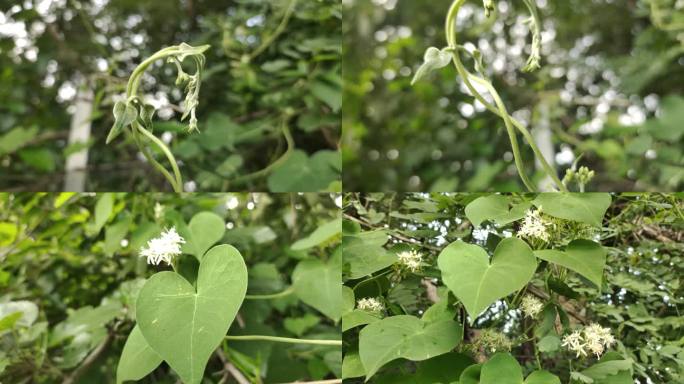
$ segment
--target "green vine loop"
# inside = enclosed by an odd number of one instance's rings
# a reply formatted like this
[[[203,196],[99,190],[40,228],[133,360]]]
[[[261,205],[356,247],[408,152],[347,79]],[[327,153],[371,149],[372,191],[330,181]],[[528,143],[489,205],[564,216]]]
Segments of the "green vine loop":
[[[289,4],[288,4],[282,19],[281,21],[272,34],[263,40],[262,44],[249,54],[248,58],[250,62],[251,61],[268,49],[273,43],[285,30],[294,12],[297,0],[290,0]]]
[[[275,161],[264,168],[255,172],[237,177],[230,182],[231,186],[241,185],[242,184],[260,177],[268,175],[271,171],[285,163],[294,150],[295,148],[293,136],[289,128],[289,122],[294,115],[290,113],[286,113],[281,122],[281,132],[286,141],[287,148],[283,154]]]
[[[255,295],[245,295],[245,299],[248,300],[263,300],[276,299],[288,296],[293,293],[294,293],[294,287],[288,287],[288,288],[280,292],[275,293],[271,294]]]
[[[185,84],[186,96],[184,102],[184,112],[180,121],[184,120],[189,116],[188,132],[198,131],[196,113],[196,109],[199,104],[199,92],[205,61],[204,51],[208,49],[209,45],[194,47],[184,43],[179,45],[163,48],[145,60],[136,67],[129,78],[126,88],[126,100],[115,103],[113,111],[115,122],[107,137],[107,145],[123,131],[132,134],[135,144],[148,161],[163,175],[172,186],[175,192],[183,192],[183,180],[176,159],[166,144],[152,133],[153,128],[152,119],[156,110],[152,105],[145,103],[139,93],[140,82],[146,70],[157,60],[164,59],[175,64],[178,71],[176,86]],[[146,144],[147,140],[159,149],[164,155],[170,164],[171,172],[155,159],[151,150]],[[187,57],[191,57],[196,65],[196,73],[188,74],[183,70],[182,63]]]
[[[261,335],[246,335],[242,336],[226,336],[225,339],[228,340],[240,341],[253,340],[279,342],[285,343],[302,344],[322,345],[341,346],[342,344],[342,340],[330,340],[308,339],[301,339],[281,337]]]
[[[533,151],[543,170],[553,181],[558,190],[567,191],[566,187],[561,181],[553,168],[544,156],[527,128],[520,122],[510,115],[502,99],[490,81],[485,78],[481,57],[481,53],[477,50],[469,52],[459,45],[456,23],[458,13],[466,0],[454,0],[447,14],[445,28],[447,47],[441,50],[433,47],[429,48],[425,56],[425,62],[417,72],[413,82],[417,81],[432,70],[444,67],[452,62],[467,88],[476,100],[480,102],[488,110],[500,117],[504,122],[511,145],[516,168],[525,187],[530,191],[537,190],[525,171],[517,135],[518,131]],[[530,11],[531,17],[529,21],[533,33],[532,46],[532,52],[523,70],[527,72],[534,71],[540,67],[541,36],[541,21],[537,9],[532,0],[523,0]],[[461,60],[460,52],[464,52],[472,57],[479,76],[468,71]],[[495,102],[490,102],[477,90],[474,83],[484,87]],[[495,9],[493,1],[484,0],[485,11],[488,17]]]

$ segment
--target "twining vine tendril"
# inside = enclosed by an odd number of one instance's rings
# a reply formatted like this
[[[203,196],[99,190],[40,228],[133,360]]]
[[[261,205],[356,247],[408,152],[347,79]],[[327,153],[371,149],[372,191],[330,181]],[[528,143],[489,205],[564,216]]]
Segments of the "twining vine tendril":
[[[167,146],[152,133],[152,120],[155,110],[153,106],[144,102],[138,92],[142,76],[151,64],[160,59],[166,59],[176,65],[178,71],[176,85],[186,85],[186,95],[184,103],[184,113],[180,120],[184,120],[189,116],[188,132],[198,131],[196,113],[196,109],[199,103],[199,92],[205,61],[204,51],[208,49],[209,45],[194,47],[182,42],[180,45],[171,46],[160,50],[139,64],[133,72],[126,87],[126,100],[115,103],[113,111],[115,122],[106,140],[107,145],[123,131],[130,132],[138,148],[148,161],[169,181],[175,192],[183,192],[183,186],[182,177],[174,156]],[[155,159],[149,147],[144,144],[146,139],[160,149],[170,164],[173,174]],[[185,72],[182,67],[182,63],[187,57],[191,57],[196,64],[196,72],[192,75]],[[125,128],[130,127],[130,131]]]
[[[530,191],[538,190],[525,172],[517,136],[519,132],[533,151],[543,170],[553,181],[557,189],[567,192],[567,187],[562,183],[553,167],[549,163],[541,152],[529,131],[524,125],[508,113],[506,106],[495,88],[485,74],[480,50],[468,51],[463,46],[458,44],[458,34],[456,28],[457,16],[466,0],[454,0],[447,14],[445,28],[447,46],[441,50],[431,46],[425,53],[424,62],[415,75],[412,84],[418,81],[433,70],[445,67],[452,62],[468,90],[487,109],[498,116],[503,120],[510,141],[516,168],[525,187]],[[532,33],[532,49],[523,71],[530,72],[540,68],[541,52],[541,21],[534,0],[523,0],[531,15],[529,22]],[[473,58],[476,75],[466,69],[461,59],[461,52]],[[494,0],[483,0],[486,16],[490,17],[495,8]],[[494,102],[489,101],[476,89],[475,84],[485,88]]]

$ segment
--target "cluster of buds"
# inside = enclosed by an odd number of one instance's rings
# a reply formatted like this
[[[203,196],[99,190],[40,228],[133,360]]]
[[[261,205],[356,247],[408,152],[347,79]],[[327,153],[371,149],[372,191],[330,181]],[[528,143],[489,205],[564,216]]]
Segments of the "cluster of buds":
[[[378,314],[382,313],[385,309],[384,306],[380,300],[376,298],[362,298],[357,301],[357,309]]]
[[[548,243],[550,235],[548,228],[551,224],[549,221],[541,216],[541,207],[537,210],[530,210],[528,211],[518,232],[517,236],[532,239],[538,239]]]
[[[615,343],[615,339],[612,335],[609,328],[601,327],[599,324],[593,323],[582,330],[578,330],[564,337],[561,345],[565,347],[569,350],[575,353],[577,357],[587,356],[589,352],[593,354],[598,358],[604,353],[604,351]]]
[[[474,344],[483,350],[488,353],[494,353],[500,351],[510,351],[512,347],[512,343],[510,339],[504,334],[495,330],[491,329],[486,329],[481,331]]]
[[[533,296],[527,295],[521,300],[521,308],[525,316],[532,318],[536,318],[541,312],[544,306],[544,304],[537,298]]]
[[[583,192],[585,187],[595,176],[595,171],[591,170],[584,166],[583,166],[576,170],[573,168],[567,170],[562,182],[566,185],[572,182],[576,182],[578,185],[581,192]]]
[[[400,266],[413,273],[417,272],[421,269],[423,261],[423,256],[419,253],[413,250],[408,251],[403,251],[398,253],[397,256],[398,257]]]

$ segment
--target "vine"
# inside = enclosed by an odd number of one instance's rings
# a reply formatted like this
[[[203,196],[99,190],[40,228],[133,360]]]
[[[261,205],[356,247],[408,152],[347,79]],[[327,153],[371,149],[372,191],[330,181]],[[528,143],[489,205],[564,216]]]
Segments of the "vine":
[[[152,119],[156,110],[151,104],[145,103],[139,93],[140,82],[145,72],[156,60],[165,59],[170,63],[174,63],[178,71],[176,85],[185,85],[186,96],[184,103],[184,112],[181,118],[181,122],[189,117],[188,132],[198,131],[196,109],[199,104],[199,93],[205,61],[204,52],[211,46],[205,45],[194,47],[182,42],[182,44],[163,48],[145,60],[135,68],[128,81],[126,88],[125,101],[116,102],[113,109],[114,124],[110,131],[106,140],[107,144],[111,143],[123,130],[131,134],[135,143],[140,151],[145,157],[167,180],[173,188],[174,192],[183,192],[183,181],[176,159],[166,144],[152,133],[153,128]],[[161,151],[171,165],[171,172],[155,159],[151,151],[151,147],[155,147]],[[197,71],[191,75],[183,70],[182,64],[187,57],[193,58]],[[146,139],[153,146],[147,146]]]
[[[413,85],[434,70],[446,67],[452,62],[464,84],[475,99],[503,120],[511,146],[517,171],[525,187],[532,192],[537,190],[525,170],[517,135],[521,134],[531,149],[542,167],[543,172],[554,182],[556,188],[561,191],[567,191],[567,187],[559,178],[555,170],[545,158],[528,129],[519,121],[509,114],[505,104],[494,86],[485,73],[481,52],[477,49],[469,51],[459,44],[456,23],[458,14],[466,0],[454,0],[446,16],[445,31],[447,46],[441,49],[431,47],[427,49],[424,58],[424,62],[416,72],[412,81]],[[522,71],[531,72],[540,68],[541,54],[541,20],[535,4],[533,0],[523,0],[530,13],[529,23],[532,33],[532,44],[531,53]],[[461,59],[461,53],[470,56],[474,63],[476,74],[472,73],[466,68]],[[496,8],[493,0],[484,0],[484,7],[486,16],[491,17]],[[476,88],[475,84],[485,88],[494,102],[491,102]]]

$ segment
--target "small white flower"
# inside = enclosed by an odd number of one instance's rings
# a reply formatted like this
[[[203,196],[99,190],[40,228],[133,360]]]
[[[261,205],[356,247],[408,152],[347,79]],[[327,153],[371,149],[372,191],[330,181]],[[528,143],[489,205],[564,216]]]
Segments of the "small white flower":
[[[615,343],[615,339],[611,333],[609,328],[602,327],[598,324],[592,323],[581,331],[575,331],[571,334],[564,337],[562,345],[566,347],[570,350],[577,353],[577,357],[583,356],[587,356],[587,350],[593,354],[598,358],[603,354],[605,350]]]
[[[357,300],[357,308],[360,310],[371,312],[379,313],[384,311],[384,305],[376,298],[365,298]]]
[[[533,296],[527,295],[522,299],[521,308],[525,315],[532,318],[536,318],[542,310],[544,305],[540,300]]]
[[[586,356],[587,354],[581,331],[574,331],[574,332],[564,337],[561,345],[576,353],[578,358],[582,356]]]
[[[163,232],[159,237],[149,240],[146,246],[140,252],[140,257],[147,257],[147,264],[158,265],[162,262],[171,265],[173,258],[177,256],[181,255],[181,244],[185,244],[185,240],[176,232],[175,226]]]
[[[549,241],[550,236],[548,228],[551,224],[549,221],[541,217],[540,213],[541,207],[537,211],[530,210],[528,211],[518,232],[518,237],[535,238],[543,240],[545,242]]]
[[[397,254],[400,264],[404,266],[412,272],[417,272],[422,267],[423,256],[419,253],[413,250],[409,251],[402,251]]]

